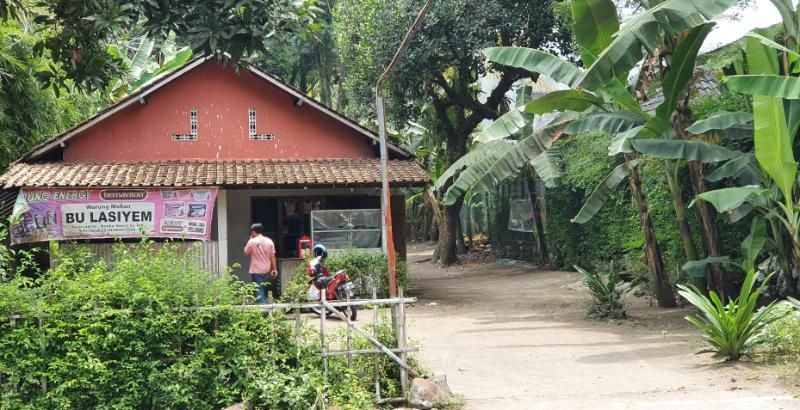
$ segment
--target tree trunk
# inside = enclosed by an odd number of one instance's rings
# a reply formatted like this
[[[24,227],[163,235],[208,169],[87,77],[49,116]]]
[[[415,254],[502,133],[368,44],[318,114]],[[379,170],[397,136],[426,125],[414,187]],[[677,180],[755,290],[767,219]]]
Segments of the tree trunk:
[[[682,191],[678,180],[676,167],[674,161],[666,160],[666,174],[672,200],[678,224],[684,252],[687,261],[694,261],[698,259],[697,254],[692,237],[690,228],[687,220],[685,211],[686,207],[682,195]]]
[[[466,225],[466,236],[468,248],[470,250],[474,249],[474,245],[473,238],[474,234],[473,229],[472,216],[471,209],[470,212],[467,212]]]
[[[640,176],[635,166],[631,165],[629,178],[628,178],[633,201],[638,210],[642,232],[645,240],[645,253],[648,265],[653,275],[655,286],[657,305],[662,308],[675,307],[676,303],[674,296],[672,287],[669,281],[669,277],[665,269],[663,261],[649,214],[648,203],[642,188]],[[625,158],[629,163],[634,158],[632,154],[625,154]]]
[[[460,214],[459,211],[459,216],[456,227],[457,229],[456,242],[457,250],[459,255],[467,253],[467,249],[463,232]]]
[[[535,237],[540,263],[543,266],[549,266],[550,262],[548,249],[546,239],[544,223],[542,216],[542,208],[536,189],[536,184],[531,169],[529,168],[525,171],[525,175],[528,186],[534,221]]]
[[[451,265],[457,262],[458,249],[457,248],[458,222],[460,210],[463,203],[463,197],[451,205],[443,207],[442,218],[442,222],[439,234],[439,244],[435,253],[434,258],[438,263],[446,266]]]
[[[716,213],[708,203],[704,201],[696,201],[696,211],[700,225],[700,231],[707,257],[717,257],[721,256],[719,249],[718,229],[715,222],[716,218]],[[730,277],[723,267],[719,264],[710,264],[709,267],[711,283],[710,288],[717,292],[720,297],[723,301],[733,296],[732,290],[733,286]],[[696,161],[689,161],[688,166],[692,184],[695,195],[707,192],[703,172],[703,165]]]
[[[719,244],[719,235],[716,223],[716,214],[713,208],[705,201],[696,201],[696,212],[699,222],[700,234],[707,257],[720,257]],[[689,96],[691,92],[691,84],[686,95],[679,103],[674,117],[676,134],[683,140],[691,140],[695,137],[686,130],[693,122],[693,116],[689,104]],[[724,301],[733,296],[733,286],[730,276],[720,264],[710,264],[709,269],[711,282],[709,288],[714,290],[720,297]],[[687,161],[690,179],[695,196],[707,192],[704,174],[704,165],[697,161]]]

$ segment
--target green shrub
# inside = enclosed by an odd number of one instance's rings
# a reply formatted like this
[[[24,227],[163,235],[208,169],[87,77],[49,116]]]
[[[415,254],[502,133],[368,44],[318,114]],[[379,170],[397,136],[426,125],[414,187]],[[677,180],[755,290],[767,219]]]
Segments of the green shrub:
[[[797,363],[800,358],[800,311],[795,309],[784,316],[768,325],[765,329],[764,346],[766,350],[767,359],[774,361],[784,361],[792,363]]]
[[[327,378],[323,376],[318,337],[309,331],[295,336],[293,323],[282,319],[281,314],[267,315],[232,307],[252,300],[252,288],[227,275],[219,277],[199,269],[190,254],[179,255],[171,244],[156,250],[148,241],[134,247],[116,246],[113,266],[93,261],[91,255],[81,251],[59,254],[57,266],[33,280],[10,274],[0,280],[0,342],[0,409],[70,409],[74,408],[123,409],[163,408],[176,409],[216,409],[247,399],[262,409],[305,409],[335,406],[345,409],[371,408],[373,377],[353,377],[368,370],[331,364]],[[5,318],[14,313],[25,316],[12,320]]]
[[[364,296],[371,296],[372,285],[377,288],[379,296],[386,296],[388,292],[388,262],[386,256],[380,252],[356,250],[333,252],[325,261],[332,274],[342,269],[347,271],[348,275],[357,287],[357,292]],[[407,288],[410,284],[406,262],[398,259],[396,268],[398,285]]]
[[[621,283],[619,276],[612,268],[605,276],[597,273],[591,273],[576,265],[575,269],[583,275],[585,285],[588,288],[592,298],[587,305],[587,316],[592,319],[623,319],[627,317],[624,304],[621,300],[621,291],[617,288]]]
[[[724,304],[714,291],[710,291],[708,297],[695,288],[682,285],[677,285],[681,289],[678,293],[699,309],[699,316],[685,318],[704,332],[706,342],[711,345],[712,350],[729,360],[739,360],[741,356],[748,356],[754,348],[765,342],[765,327],[784,316],[786,312],[785,302],[774,302],[758,310],[756,309],[758,297],[772,276],[768,276],[760,286],[753,290],[756,276],[752,270],[746,276],[738,297]]]

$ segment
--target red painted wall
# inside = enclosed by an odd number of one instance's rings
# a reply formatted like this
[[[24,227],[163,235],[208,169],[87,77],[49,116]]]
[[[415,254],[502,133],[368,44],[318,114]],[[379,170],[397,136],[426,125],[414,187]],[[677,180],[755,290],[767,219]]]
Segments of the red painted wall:
[[[365,136],[308,105],[294,106],[293,97],[245,70],[236,73],[231,66],[224,68],[218,62],[210,60],[148,96],[146,105],[134,104],[95,125],[69,141],[64,153],[64,161],[145,161],[191,159],[304,159],[327,158],[373,158],[376,152]],[[275,133],[275,141],[250,141],[248,137],[248,111],[251,107],[256,109],[258,134]],[[194,107],[198,111],[198,141],[171,141],[172,134],[189,134],[189,112]]]

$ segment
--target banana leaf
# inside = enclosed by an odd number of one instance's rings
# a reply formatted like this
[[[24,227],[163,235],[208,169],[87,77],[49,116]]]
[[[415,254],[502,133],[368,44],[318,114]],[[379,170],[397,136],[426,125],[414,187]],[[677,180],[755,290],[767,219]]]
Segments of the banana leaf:
[[[576,216],[570,222],[583,224],[589,221],[602,207],[608,199],[611,194],[630,173],[630,167],[639,165],[637,161],[630,161],[622,164],[613,169],[609,175],[605,177],[603,181],[599,184],[588,198]]]
[[[760,165],[775,182],[782,192],[788,204],[793,198],[792,192],[797,174],[798,165],[794,158],[791,138],[788,134],[783,102],[780,98],[761,96],[753,96],[754,125],[755,129],[754,134],[755,156]]]
[[[644,50],[655,51],[664,41],[665,35],[678,36],[686,30],[703,24],[731,7],[736,0],[666,0],[643,12],[629,18],[623,22],[613,41],[598,57],[585,73],[580,83],[581,88],[598,89],[622,73],[626,73],[640,62],[644,56]]]
[[[753,122],[753,116],[751,113],[743,112],[717,112],[705,119],[697,121],[686,129],[691,133],[697,135],[706,133],[713,130],[722,130],[739,126]]]
[[[767,237],[767,229],[765,219],[761,217],[755,217],[752,222],[750,232],[741,244],[741,249],[743,257],[742,265],[745,271],[755,271],[756,263],[756,259],[763,249],[766,243]]]
[[[562,164],[563,160],[560,150],[556,148],[551,148],[532,159],[530,163],[533,167],[536,173],[542,180],[547,188],[553,188],[557,186],[557,181],[563,174],[563,168]]]
[[[711,264],[721,264],[727,267],[731,262],[730,257],[726,256],[719,257],[708,257],[704,259],[687,262],[680,268],[691,277],[696,278],[704,278],[706,267]]]
[[[749,185],[749,186],[726,188],[719,189],[705,192],[698,195],[696,200],[702,200],[708,202],[714,206],[718,212],[726,212],[734,209],[742,205],[750,198],[762,192],[763,188],[757,185]]]
[[[476,142],[485,143],[493,141],[512,137],[533,122],[535,115],[521,111],[523,107],[512,109],[494,121],[482,131],[476,135],[474,139]]]
[[[526,104],[524,108],[524,113],[539,114],[543,114],[555,111],[570,111],[581,112],[593,107],[602,107],[605,102],[602,98],[595,95],[585,90],[574,89],[572,90],[561,90],[548,93]]]
[[[443,172],[441,176],[436,181],[433,186],[436,191],[440,190],[447,184],[449,180],[456,176],[459,172],[468,167],[478,163],[495,161],[501,156],[513,149],[514,143],[510,141],[500,140],[496,140],[488,143],[480,144],[471,151],[459,159]]]
[[[670,69],[664,78],[662,88],[664,95],[664,101],[656,108],[656,116],[658,120],[652,118],[642,130],[638,138],[661,138],[669,126],[672,114],[677,108],[678,101],[684,96],[686,87],[694,79],[694,70],[697,56],[702,45],[715,23],[707,23],[692,28],[679,42],[673,54]]]
[[[612,0],[573,0],[572,5],[572,14],[574,23],[573,32],[579,45],[579,52],[585,66],[591,66],[602,52],[613,42],[613,36],[619,29],[620,24],[616,7]]]
[[[577,84],[583,74],[580,69],[571,63],[561,58],[546,52],[530,48],[520,47],[492,47],[484,50],[484,53],[489,61],[508,66],[520,68],[533,72],[546,75],[555,81],[573,87]]]
[[[732,158],[721,165],[705,177],[706,180],[710,182],[718,182],[727,178],[738,178],[746,173],[751,173],[750,180],[755,181],[757,180],[757,174],[758,170],[754,168],[753,163],[754,159],[752,155],[742,155]]]
[[[623,132],[615,134],[608,149],[609,153],[609,156],[614,156],[621,153],[629,153],[634,151],[634,150],[630,142],[638,133],[641,130],[642,126],[639,126]]]
[[[637,151],[644,154],[660,158],[669,159],[676,159],[688,161],[698,161],[706,163],[711,163],[724,161],[744,155],[715,144],[711,144],[701,141],[695,141],[664,139],[632,139],[630,142],[633,148]]]
[[[445,194],[442,201],[442,205],[448,205],[453,203],[470,191],[483,192],[494,189],[500,182],[517,175],[528,165],[530,161],[549,149],[556,140],[561,137],[564,126],[577,117],[577,113],[570,112],[559,115],[548,124],[537,129],[529,136],[521,140],[501,156],[490,160],[480,161],[470,165],[461,172]]]
[[[753,38],[757,40],[762,44],[766,46],[788,54],[793,56],[796,58],[800,58],[800,54],[787,48],[784,46],[758,33],[754,32],[749,32],[744,36]]]
[[[770,75],[757,74],[753,75],[737,75],[727,77],[725,83],[728,88],[734,91],[745,94],[761,96],[777,97],[787,99],[800,99],[800,78],[777,75]]]
[[[590,114],[582,117],[574,121],[565,127],[564,132],[571,135],[580,133],[603,132],[614,134],[628,130],[642,124],[641,120],[635,115],[626,111],[614,111],[614,112]]]

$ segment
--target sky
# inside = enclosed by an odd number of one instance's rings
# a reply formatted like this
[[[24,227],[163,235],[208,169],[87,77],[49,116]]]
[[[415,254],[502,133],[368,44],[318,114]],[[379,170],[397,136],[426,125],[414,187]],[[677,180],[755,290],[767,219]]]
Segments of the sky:
[[[706,51],[715,49],[722,45],[735,41],[754,28],[765,27],[777,23],[781,20],[778,12],[769,0],[754,0],[752,5],[742,11],[738,20],[734,20],[724,17],[717,19],[717,26],[704,43],[703,50]]]

